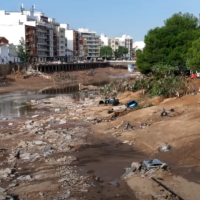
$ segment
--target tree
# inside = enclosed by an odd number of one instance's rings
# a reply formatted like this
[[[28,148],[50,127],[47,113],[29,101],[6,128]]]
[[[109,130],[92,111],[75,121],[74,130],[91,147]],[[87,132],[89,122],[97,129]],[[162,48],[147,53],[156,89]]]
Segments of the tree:
[[[118,51],[119,50],[115,50],[114,53],[114,55],[116,59],[120,57],[120,55]]]
[[[29,61],[30,51],[29,47],[26,45],[24,38],[21,38],[20,42],[19,40],[19,45],[17,47],[17,52],[18,56],[22,62],[27,62]]]
[[[112,57],[112,48],[109,46],[104,46],[100,47],[100,57]]]
[[[177,13],[170,18],[166,20],[163,27],[156,27],[155,29],[151,29],[146,35],[144,40],[146,45],[143,52],[136,52],[137,59],[136,64],[138,68],[141,72],[145,74],[151,72],[154,65],[158,64],[162,64],[171,65],[175,67],[178,66],[182,67],[186,67],[187,55],[188,50],[191,46],[193,41],[200,37],[200,30],[198,27],[198,19],[191,14],[185,13],[187,14]]]
[[[119,55],[122,56],[127,54],[128,52],[128,48],[121,46],[119,46],[118,51]]]
[[[188,50],[188,53],[187,66],[195,70],[200,70],[200,38],[196,40],[192,43],[192,47]]]

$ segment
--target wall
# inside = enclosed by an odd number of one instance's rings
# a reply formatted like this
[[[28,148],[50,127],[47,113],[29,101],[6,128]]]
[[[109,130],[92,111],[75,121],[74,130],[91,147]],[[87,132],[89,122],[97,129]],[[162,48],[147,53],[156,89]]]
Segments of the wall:
[[[67,48],[72,51],[73,51],[73,30],[65,30],[65,35],[67,38]]]
[[[14,43],[12,44],[17,45],[19,44],[19,40],[23,37],[25,40],[25,25],[4,25],[0,24],[0,35],[7,38],[9,41],[9,43]]]

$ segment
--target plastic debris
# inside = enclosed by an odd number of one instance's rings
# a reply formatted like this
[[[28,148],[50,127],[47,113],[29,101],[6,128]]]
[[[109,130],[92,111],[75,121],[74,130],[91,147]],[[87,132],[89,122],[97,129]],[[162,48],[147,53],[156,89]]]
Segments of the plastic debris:
[[[157,149],[161,152],[164,152],[169,151],[172,147],[170,145],[166,145],[164,146],[158,148],[160,149]]]
[[[134,100],[132,100],[127,103],[127,107],[133,108],[134,107],[138,106],[138,103]]]

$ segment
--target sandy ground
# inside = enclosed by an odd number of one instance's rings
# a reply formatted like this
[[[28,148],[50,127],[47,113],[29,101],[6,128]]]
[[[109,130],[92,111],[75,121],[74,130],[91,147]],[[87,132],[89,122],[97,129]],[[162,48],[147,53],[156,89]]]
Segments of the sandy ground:
[[[55,82],[53,77],[58,73],[49,74],[52,78],[51,80],[45,79],[38,77],[31,77],[27,79],[24,79],[22,74],[13,74],[6,77],[6,79],[3,79],[3,77],[0,77],[0,93],[10,92],[15,91],[22,91],[27,90],[25,91],[37,90],[51,86],[55,86],[62,84],[72,84],[70,85],[82,83],[84,84],[89,83],[98,83],[103,81],[107,81],[109,76],[114,75],[119,75],[127,73],[127,70],[123,69],[115,69],[111,67],[107,67],[109,68],[99,68],[92,70],[94,71],[94,75],[92,76],[88,74],[90,70],[83,70],[66,72],[64,73],[75,78],[74,79],[74,80],[67,79]]]
[[[158,97],[151,99],[142,95],[142,92],[126,92],[118,96],[121,104],[124,104],[133,99],[143,106],[151,104],[155,105],[137,110],[121,111],[116,113],[108,114],[108,110],[113,106],[98,105],[97,101],[87,105],[76,105],[71,112],[62,113],[67,119],[85,121],[89,121],[93,122],[88,131],[90,133],[87,137],[87,143],[91,143],[92,145],[78,149],[76,155],[77,159],[76,163],[83,174],[91,172],[104,179],[103,183],[96,183],[97,187],[93,188],[90,192],[86,194],[87,199],[136,199],[143,200],[156,199],[160,200],[168,198],[166,190],[161,186],[153,181],[151,177],[155,178],[182,198],[186,200],[199,200],[200,192],[200,174],[200,150],[199,146],[200,136],[199,130],[200,114],[200,94],[194,95],[191,94],[180,98],[163,99],[162,97]],[[159,171],[151,174],[151,176],[132,176],[125,180],[130,188],[122,181],[119,188],[108,186],[108,182],[113,179],[118,178],[123,174],[125,165],[130,166],[132,162],[138,161],[157,158],[168,164],[171,172]],[[29,89],[27,85],[23,84],[28,80],[21,79],[10,85],[5,90],[10,91],[19,90],[19,81],[21,85],[20,89]],[[44,189],[48,189],[48,193],[60,191],[58,183],[52,188],[49,186],[52,184],[45,179]],[[101,79],[105,75],[110,75],[115,69],[108,68],[101,72],[101,76],[96,75],[96,80]],[[158,148],[164,145],[169,145],[173,147],[169,152],[159,152]],[[66,107],[67,101],[63,100],[55,99],[56,107]],[[134,127],[130,131],[124,130],[125,125],[129,122]],[[164,107],[170,115],[164,117],[160,116]],[[32,191],[38,195],[38,186],[30,185]],[[79,79],[83,81],[86,71],[81,71]],[[25,185],[21,192],[19,187],[16,188],[16,194],[21,193],[23,196]],[[37,83],[33,83],[32,88],[40,88]],[[198,88],[199,84],[199,80],[195,80],[194,85]],[[115,71],[116,74],[122,74],[124,70]],[[31,78],[27,81],[36,81],[38,78]],[[88,80],[94,80],[95,77],[89,77]],[[16,141],[12,139],[13,143],[20,140],[20,136]],[[109,120],[113,116],[117,118],[114,120]],[[0,159],[4,162],[4,156]],[[52,175],[51,181],[55,179]],[[85,129],[83,133],[88,133]],[[29,140],[34,136],[29,136]],[[43,109],[48,106],[44,105]],[[174,108],[174,111],[169,111]]]
[[[174,176],[163,174],[159,175],[165,185],[170,188],[184,199],[199,200],[200,182],[199,174],[200,170],[200,152],[199,147],[200,135],[199,131],[200,103],[200,94],[194,95],[190,95],[179,98],[164,99],[159,97],[152,99],[143,98],[146,100],[142,100],[142,94],[139,92],[135,93],[127,92],[118,96],[122,104],[134,99],[138,101],[140,105],[147,105],[152,102],[155,106],[129,112],[125,111],[120,113],[110,114],[106,112],[112,108],[111,106],[103,106],[89,107],[83,111],[86,116],[93,116],[99,118],[109,118],[114,115],[118,118],[113,121],[99,123],[93,126],[93,130],[101,135],[108,135],[116,137],[117,139],[130,145],[142,151],[152,159],[156,157],[169,165]],[[150,179],[133,176],[127,181],[130,187],[136,192],[136,196],[140,199],[148,199],[152,196],[158,195],[161,188]],[[169,152],[159,152],[158,148],[164,145],[169,145],[173,147]],[[128,131],[124,131],[124,126],[129,122],[134,127],[133,130]],[[169,116],[163,117],[160,115],[164,107],[169,112]],[[169,109],[174,109],[174,112],[170,112]],[[115,128],[120,125],[120,128]]]

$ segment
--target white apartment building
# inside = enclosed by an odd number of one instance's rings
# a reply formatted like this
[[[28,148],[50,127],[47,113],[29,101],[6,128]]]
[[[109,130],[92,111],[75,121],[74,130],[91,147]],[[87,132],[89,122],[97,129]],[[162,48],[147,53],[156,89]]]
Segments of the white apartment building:
[[[120,40],[116,38],[110,38],[108,41],[108,46],[110,46],[112,48],[113,52],[117,50],[118,50],[118,49],[120,45]]]
[[[20,62],[20,59],[17,54],[17,49],[15,45],[11,44],[3,44],[5,45],[0,45],[0,64],[8,64],[10,62],[14,63],[16,62]]]
[[[0,34],[6,37],[9,41],[15,45],[18,45],[21,38],[25,40],[30,49],[30,56],[32,60],[41,61],[64,60],[65,55],[63,45],[65,49],[65,44],[63,44],[63,39],[65,32],[59,27],[59,23],[56,22],[55,19],[46,17],[44,13],[35,11],[33,6],[30,11],[26,11],[22,6],[20,12],[8,12],[4,10],[0,10]],[[64,41],[65,43],[65,38]]]
[[[122,35],[122,37],[116,37],[117,40],[118,38],[120,45],[118,46],[123,46],[127,48],[128,48],[128,54],[125,56],[130,57],[132,57],[133,54],[132,50],[133,40],[131,36],[127,35]]]
[[[89,31],[89,29],[85,28],[79,28],[78,31],[80,36],[80,40],[83,46],[83,54],[85,59],[91,59],[96,60],[100,55],[100,51],[101,41],[99,36],[93,31]]]
[[[101,46],[108,46],[109,39],[105,34],[101,34],[100,37],[101,42]]]
[[[137,41],[133,43],[133,53],[135,54],[137,50],[139,50],[143,51],[143,50],[145,46],[145,45],[144,41]]]
[[[69,24],[60,24],[60,27],[64,28],[65,32],[65,40],[67,43],[67,45],[65,45],[65,60],[68,62],[76,61],[80,59],[81,55],[80,54],[79,35],[78,31],[69,28]]]

